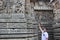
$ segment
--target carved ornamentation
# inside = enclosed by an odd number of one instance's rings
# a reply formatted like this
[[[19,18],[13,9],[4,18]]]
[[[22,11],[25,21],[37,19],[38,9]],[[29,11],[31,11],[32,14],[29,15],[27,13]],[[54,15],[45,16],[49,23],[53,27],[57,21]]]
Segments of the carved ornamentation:
[[[25,9],[25,0],[0,0],[0,13],[24,13]]]

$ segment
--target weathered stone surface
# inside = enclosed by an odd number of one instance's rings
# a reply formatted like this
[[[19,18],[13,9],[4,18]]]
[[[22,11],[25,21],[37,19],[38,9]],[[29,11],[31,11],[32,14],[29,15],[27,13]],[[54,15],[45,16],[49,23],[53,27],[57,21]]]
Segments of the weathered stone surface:
[[[55,40],[60,40],[60,30],[59,32],[60,28],[60,12],[59,14],[60,9],[58,9],[55,11],[55,15],[54,20],[55,24],[53,25],[54,31],[53,29],[54,33],[54,36]]]
[[[25,13],[25,2],[26,2],[26,0],[4,0],[4,3],[7,3],[3,5],[4,6],[5,5],[5,8],[2,11],[0,10],[0,12],[1,14],[0,14],[0,34],[1,35],[0,38],[2,38],[2,39],[0,39],[0,40],[38,40],[38,36],[37,35],[38,35],[38,28],[37,28],[37,22],[35,21],[35,19],[34,19],[35,17],[32,14],[29,14],[29,15],[24,14]],[[27,3],[27,7],[29,7],[27,8],[28,9],[28,13],[32,13],[31,11],[33,11],[31,10],[31,6],[30,3]],[[27,1],[30,2],[30,0]],[[16,38],[19,38],[19,39],[16,39]],[[5,39],[3,39],[4,37]],[[12,39],[13,37],[14,39]],[[25,38],[25,39],[22,39]],[[34,26],[34,25],[36,25]],[[0,2],[1,3],[1,2]],[[0,4],[1,5],[1,4]],[[4,12],[3,11],[4,11]],[[3,13],[2,12],[3,12]],[[26,17],[27,16],[27,17]],[[36,35],[35,35],[36,34]],[[6,39],[7,38],[7,39]],[[10,38],[10,39],[9,39]]]
[[[0,22],[26,22],[28,20],[24,19],[0,19]]]
[[[57,23],[52,26],[55,28],[56,28],[60,27],[60,23]]]
[[[7,23],[7,28],[27,28],[27,24],[25,23]]]
[[[0,13],[25,13],[25,0],[3,0],[1,1],[0,2]]]
[[[25,14],[0,14],[0,19],[24,19],[25,18]]]
[[[7,34],[14,33],[12,34],[17,33],[27,33],[27,29],[0,29],[0,34]]]
[[[35,31],[38,29],[27,29],[27,32],[30,33],[37,33],[39,31]]]
[[[34,25],[32,24],[28,24],[28,28],[37,28],[39,26],[35,24]]]
[[[35,35],[37,39],[37,35],[36,34],[32,35],[34,34],[25,35],[27,34],[23,35],[8,35],[10,36],[6,35],[1,35],[0,39],[1,38],[5,38],[3,37],[8,38],[6,37],[11,38],[23,38],[21,39],[25,38],[29,38],[28,37],[30,38],[31,36],[33,40],[34,39]]]
[[[31,37],[33,38],[29,38],[29,40],[38,40],[38,38],[36,37]]]
[[[25,13],[25,0],[15,0],[17,1],[14,0],[14,3],[17,4],[12,6],[14,6],[13,9],[14,9],[14,13]]]
[[[36,37],[31,37],[33,38],[29,38],[17,39],[0,39],[1,40],[38,40],[38,38]]]
[[[38,31],[35,31],[38,29],[15,29],[11,28],[13,29],[0,29],[0,34],[9,34],[13,33],[14,36],[14,33],[38,33]]]
[[[26,39],[0,39],[1,40],[28,40]]]
[[[23,14],[12,14],[12,19],[24,19],[25,17],[25,15]]]
[[[0,28],[7,28],[7,23],[0,23]]]
[[[27,22],[28,23],[37,24],[36,20],[32,19],[28,19]]]
[[[0,19],[11,19],[12,17],[12,15],[10,14],[0,14]]]
[[[0,34],[4,33],[8,33],[10,31],[6,29],[0,29]]]
[[[36,1],[34,8],[34,10],[52,10],[52,8],[48,6],[46,6],[44,2],[39,2],[39,6],[37,2]]]
[[[56,20],[60,18],[60,13],[56,13],[54,19]]]

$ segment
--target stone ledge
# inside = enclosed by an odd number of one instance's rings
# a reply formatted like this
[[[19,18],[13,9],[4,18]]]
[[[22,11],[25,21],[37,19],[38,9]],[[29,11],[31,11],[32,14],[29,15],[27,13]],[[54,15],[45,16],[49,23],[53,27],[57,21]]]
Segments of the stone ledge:
[[[27,21],[26,19],[0,19],[0,23],[3,22],[3,23],[6,22],[6,23],[10,22],[14,23],[12,22],[17,22],[20,23],[18,22],[22,23],[23,21],[23,23]]]
[[[1,38],[26,38],[37,37],[39,35],[36,34],[32,35],[34,34],[31,34],[27,35],[1,35],[0,39]]]
[[[25,17],[25,15],[23,14],[0,14],[0,19],[24,19]]]

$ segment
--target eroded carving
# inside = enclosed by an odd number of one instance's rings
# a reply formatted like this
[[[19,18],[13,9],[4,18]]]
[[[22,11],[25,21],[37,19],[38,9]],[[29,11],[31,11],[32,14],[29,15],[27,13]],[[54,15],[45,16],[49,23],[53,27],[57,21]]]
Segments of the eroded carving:
[[[25,0],[0,0],[0,13],[24,13],[25,7]]]

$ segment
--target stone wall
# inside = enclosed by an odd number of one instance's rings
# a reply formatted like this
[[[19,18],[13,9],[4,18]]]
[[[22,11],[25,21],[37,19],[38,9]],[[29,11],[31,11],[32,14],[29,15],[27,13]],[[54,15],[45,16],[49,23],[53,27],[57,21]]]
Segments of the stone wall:
[[[25,14],[25,11],[26,9],[25,8],[26,7],[25,4],[26,2],[25,2],[26,0],[0,0],[0,40],[38,40],[38,25],[35,19],[34,19],[34,16],[31,16],[31,14],[29,14],[31,11],[28,11],[28,14]],[[27,5],[27,7],[29,7],[29,8],[27,8],[28,9],[31,10],[30,6]],[[3,8],[1,9],[1,8]],[[30,9],[29,8],[30,8]]]

